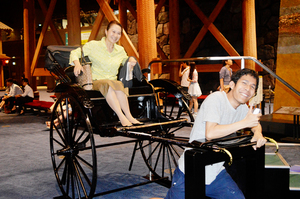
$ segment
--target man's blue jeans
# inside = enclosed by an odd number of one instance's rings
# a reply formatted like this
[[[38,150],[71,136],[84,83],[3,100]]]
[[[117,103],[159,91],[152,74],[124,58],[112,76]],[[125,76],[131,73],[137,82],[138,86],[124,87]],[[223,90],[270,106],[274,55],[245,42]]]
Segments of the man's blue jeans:
[[[210,185],[206,185],[206,196],[216,199],[243,199],[245,198],[242,192],[237,185],[232,179],[225,169],[224,170],[220,172],[216,178]],[[171,188],[169,190],[165,199],[184,199],[185,197],[185,175],[181,172],[179,168],[177,167],[174,172]]]

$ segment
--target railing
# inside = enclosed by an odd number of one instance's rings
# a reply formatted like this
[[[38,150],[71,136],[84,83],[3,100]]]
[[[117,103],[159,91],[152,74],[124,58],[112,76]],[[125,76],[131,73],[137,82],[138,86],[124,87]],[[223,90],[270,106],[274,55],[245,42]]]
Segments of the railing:
[[[195,62],[208,61],[208,60],[212,61],[223,60],[229,60],[227,59],[236,60],[241,60],[241,67],[242,69],[245,68],[245,60],[251,60],[253,61],[267,72],[278,80],[295,93],[299,96],[300,96],[300,92],[293,87],[275,73],[266,66],[253,57],[247,56],[219,56],[215,57],[204,57],[190,58],[174,59],[158,60],[154,60],[149,63],[148,68],[149,69],[151,69],[151,65],[154,63],[162,63],[181,62],[186,62],[184,61]],[[148,80],[150,80],[150,73],[148,73]]]

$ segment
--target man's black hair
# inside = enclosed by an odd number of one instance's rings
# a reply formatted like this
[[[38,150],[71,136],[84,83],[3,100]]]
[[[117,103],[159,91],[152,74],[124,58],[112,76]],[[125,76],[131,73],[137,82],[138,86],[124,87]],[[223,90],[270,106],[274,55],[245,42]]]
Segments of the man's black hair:
[[[14,80],[11,78],[9,78],[5,81],[7,82],[14,83]]]
[[[257,73],[253,70],[245,68],[240,70],[239,70],[232,75],[231,80],[232,81],[236,84],[239,79],[243,76],[245,75],[249,75],[255,78],[256,80],[256,87],[255,91],[257,91],[258,86],[259,82],[259,78]]]
[[[22,78],[24,79],[21,81],[28,83],[30,81],[26,78]]]

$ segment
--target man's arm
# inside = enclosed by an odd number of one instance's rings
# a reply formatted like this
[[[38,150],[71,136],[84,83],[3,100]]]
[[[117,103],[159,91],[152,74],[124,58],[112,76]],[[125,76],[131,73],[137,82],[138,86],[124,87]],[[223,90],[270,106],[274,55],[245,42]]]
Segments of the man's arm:
[[[251,128],[255,127],[259,125],[259,120],[261,116],[261,114],[253,114],[252,112],[253,108],[251,106],[245,118],[244,119],[237,122],[231,124],[221,125],[217,123],[207,121],[206,124],[206,130],[205,135],[206,133],[206,139],[210,140],[213,139],[224,137],[233,133],[241,129],[247,128]]]
[[[253,138],[251,140],[252,142],[255,141],[257,142],[256,146],[252,147],[255,149],[258,148],[262,146],[266,143],[266,139],[264,138],[262,134],[262,129],[259,120],[261,116],[261,114],[253,114],[252,112],[252,108],[251,106],[246,116],[243,120],[231,124],[223,125],[213,122],[206,122],[206,139],[210,140],[224,137],[233,133],[241,129],[247,128],[251,128],[251,129],[254,134]]]

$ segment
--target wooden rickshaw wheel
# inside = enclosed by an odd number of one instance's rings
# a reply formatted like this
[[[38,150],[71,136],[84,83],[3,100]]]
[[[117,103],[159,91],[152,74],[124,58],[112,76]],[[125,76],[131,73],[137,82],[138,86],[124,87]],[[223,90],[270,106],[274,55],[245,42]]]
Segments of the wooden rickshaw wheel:
[[[194,118],[192,114],[189,110],[188,99],[186,99],[185,95],[187,94],[189,96],[187,92],[182,90],[182,89],[178,83],[171,80],[159,79],[155,79],[150,81],[150,82],[154,87],[155,92],[157,95],[157,100],[159,101],[160,111],[163,116],[169,119],[178,119],[182,117],[183,116],[190,119],[190,122],[194,122]]]
[[[174,171],[178,165],[177,161],[182,154],[184,150],[184,147],[175,145],[170,143],[166,141],[160,141],[160,142],[149,140],[143,140],[139,141],[139,148],[141,152],[143,158],[150,172],[148,176],[150,179],[150,174],[152,178],[152,179],[165,178],[162,184],[167,187],[170,187],[173,176]]]
[[[97,165],[95,145],[92,128],[88,114],[85,113],[82,106],[78,103],[74,97],[68,94],[63,94],[56,102],[52,113],[50,131],[50,149],[52,162],[55,175],[58,185],[64,197],[69,198],[92,198],[95,191],[97,180]],[[59,118],[55,126],[54,121]]]

